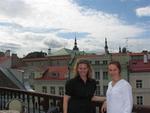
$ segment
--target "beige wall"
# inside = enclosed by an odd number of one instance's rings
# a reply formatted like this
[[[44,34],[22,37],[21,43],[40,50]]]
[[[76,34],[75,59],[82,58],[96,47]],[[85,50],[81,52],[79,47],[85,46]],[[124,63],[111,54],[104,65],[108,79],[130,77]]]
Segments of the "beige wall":
[[[144,72],[140,73],[130,73],[130,83],[133,89],[133,92],[134,104],[138,103],[137,102],[137,96],[143,96],[143,104],[146,105],[150,105],[150,72]],[[136,88],[136,80],[142,80],[142,88]]]
[[[59,87],[64,87],[66,86],[65,85],[66,81],[64,80],[35,80],[33,81],[35,92],[38,92],[43,93],[42,88],[43,86],[47,87],[47,93],[50,94],[51,94],[50,91],[50,87],[55,87],[55,95],[59,95]],[[65,88],[64,88],[64,92],[65,90]]]

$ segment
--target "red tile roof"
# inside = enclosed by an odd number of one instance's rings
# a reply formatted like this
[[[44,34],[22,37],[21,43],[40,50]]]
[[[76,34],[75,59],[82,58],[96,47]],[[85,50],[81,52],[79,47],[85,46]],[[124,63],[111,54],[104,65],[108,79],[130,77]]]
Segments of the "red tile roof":
[[[44,72],[42,77],[38,78],[35,79],[37,80],[65,80],[66,78],[66,76],[68,72],[68,67],[66,66],[50,66],[52,67],[48,67],[48,69]],[[54,74],[58,74],[55,76],[53,76],[52,73]]]
[[[23,58],[22,61],[29,62],[41,61],[45,61],[50,59],[51,60],[59,60],[70,59],[70,56],[48,56],[44,58]]]
[[[128,53],[129,56],[143,56],[145,54],[143,53]]]
[[[0,58],[0,63],[2,63],[7,60],[11,58],[12,57],[8,57],[5,56],[1,57]]]
[[[69,56],[71,55],[61,55],[59,56],[48,56],[46,57],[50,59],[53,60],[51,59],[55,60],[68,59],[72,58]]]
[[[27,62],[38,61],[45,61],[49,59],[46,57],[44,58],[30,58],[26,59],[28,58],[24,58],[21,60]]]
[[[80,58],[98,58],[102,56],[103,56],[105,55],[100,55],[92,54],[90,55],[81,55],[77,57]]]
[[[126,56],[128,54],[126,53],[112,53],[113,56]]]
[[[142,60],[133,60],[129,62],[129,70],[132,72],[150,72],[150,61],[149,59],[147,63],[143,63],[145,62]]]

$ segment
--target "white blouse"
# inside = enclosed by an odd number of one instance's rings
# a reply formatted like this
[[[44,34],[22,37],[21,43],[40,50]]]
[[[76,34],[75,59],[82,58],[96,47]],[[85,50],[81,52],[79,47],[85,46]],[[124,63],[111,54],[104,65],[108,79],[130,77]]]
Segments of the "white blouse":
[[[133,104],[132,89],[130,85],[126,80],[122,79],[120,80],[113,86],[112,85],[112,80],[110,83],[109,81],[108,88],[106,95],[107,99],[107,113],[131,113],[132,111]]]

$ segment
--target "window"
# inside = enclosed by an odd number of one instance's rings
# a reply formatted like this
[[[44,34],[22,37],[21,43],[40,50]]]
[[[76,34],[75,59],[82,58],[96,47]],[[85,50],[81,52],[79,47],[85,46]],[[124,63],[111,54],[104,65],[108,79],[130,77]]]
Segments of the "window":
[[[55,94],[55,87],[51,86],[53,87],[50,87],[50,94]]]
[[[31,72],[30,79],[34,79],[35,77],[35,73],[33,72]]]
[[[44,64],[44,62],[39,62],[40,66],[43,66]]]
[[[59,87],[59,95],[64,95],[64,87]]]
[[[109,64],[108,63],[107,60],[104,60],[103,63],[105,65]]]
[[[103,80],[108,80],[108,72],[103,72]]]
[[[137,96],[137,104],[139,105],[143,105],[143,96]]]
[[[96,95],[99,96],[100,96],[100,86],[96,86]]]
[[[45,93],[47,93],[47,87],[45,86],[42,87],[42,92]]]
[[[96,80],[100,80],[100,72],[95,72],[95,78]]]
[[[89,61],[90,64],[92,64],[92,61]]]
[[[57,72],[52,72],[51,75],[51,77],[59,77],[59,73]]]
[[[95,61],[95,65],[99,65],[100,63],[100,61]]]
[[[60,64],[60,61],[58,59],[57,61],[57,66],[61,65]]]
[[[136,80],[136,88],[142,88],[142,80]]]
[[[107,84],[106,87],[104,84],[103,89],[103,93],[105,96],[108,88]]]

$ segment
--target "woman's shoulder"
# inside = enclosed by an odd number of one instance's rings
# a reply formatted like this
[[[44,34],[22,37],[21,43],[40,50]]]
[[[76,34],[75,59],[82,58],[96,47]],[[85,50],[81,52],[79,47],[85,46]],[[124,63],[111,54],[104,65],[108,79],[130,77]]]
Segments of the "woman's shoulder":
[[[92,83],[96,84],[97,83],[95,79],[93,78],[88,78],[88,80],[91,84]]]
[[[126,87],[131,87],[130,83],[126,80],[125,79],[121,79],[121,84]]]
[[[93,78],[88,79],[93,82],[95,82],[97,81]]]
[[[73,77],[75,78],[72,78],[66,81],[66,84],[72,84],[76,82],[77,81],[77,77]]]
[[[109,87],[112,83],[112,82],[111,80],[108,84]]]
[[[129,84],[129,82],[127,80],[123,79],[121,79],[121,82],[124,84]]]

